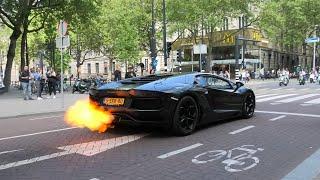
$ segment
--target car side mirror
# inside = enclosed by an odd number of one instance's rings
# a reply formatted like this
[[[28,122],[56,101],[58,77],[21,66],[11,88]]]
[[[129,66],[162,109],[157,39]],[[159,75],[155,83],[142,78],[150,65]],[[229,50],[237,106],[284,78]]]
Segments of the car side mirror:
[[[237,89],[243,86],[245,85],[241,82],[236,82]]]

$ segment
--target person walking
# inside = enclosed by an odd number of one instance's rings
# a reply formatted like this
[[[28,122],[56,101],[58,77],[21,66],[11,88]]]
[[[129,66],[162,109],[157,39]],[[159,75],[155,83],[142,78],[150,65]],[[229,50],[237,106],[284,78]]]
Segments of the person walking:
[[[21,72],[20,81],[23,89],[24,99],[25,100],[33,100],[31,96],[31,83],[30,85],[31,75],[29,69],[29,67],[27,66],[25,66],[23,71]]]
[[[54,99],[56,98],[56,84],[57,80],[55,71],[53,69],[49,69],[49,72],[48,70],[46,77],[47,75],[48,84],[49,92],[49,96],[53,98]],[[53,97],[52,96],[53,93]]]

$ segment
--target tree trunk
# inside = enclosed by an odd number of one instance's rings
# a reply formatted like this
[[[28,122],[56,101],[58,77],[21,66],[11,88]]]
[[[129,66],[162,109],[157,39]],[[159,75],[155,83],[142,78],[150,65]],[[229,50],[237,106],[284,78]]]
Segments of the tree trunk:
[[[16,44],[17,40],[21,34],[21,31],[19,29],[15,29],[12,33],[10,37],[10,43],[7,56],[7,61],[4,78],[5,92],[8,92],[11,82],[11,74],[12,66],[15,55]]]
[[[210,72],[212,68],[211,67],[211,60],[213,59],[212,56],[212,47],[210,42],[209,41],[208,48],[208,55],[206,59],[206,66],[205,70],[208,74]]]
[[[20,53],[21,59],[20,64],[21,62],[20,71],[23,71],[24,67],[25,66],[29,64],[27,63],[26,62],[25,54],[26,50],[26,39],[27,35],[26,32],[23,32],[21,39],[21,49]]]

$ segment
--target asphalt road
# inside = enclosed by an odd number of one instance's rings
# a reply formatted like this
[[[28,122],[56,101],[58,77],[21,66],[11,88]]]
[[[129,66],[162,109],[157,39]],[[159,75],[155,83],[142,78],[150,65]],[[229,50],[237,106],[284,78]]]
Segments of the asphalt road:
[[[320,123],[320,85],[312,84],[300,86],[294,81],[290,82],[289,86],[280,88],[276,82],[272,82],[250,85],[255,91],[257,98],[257,109],[254,117],[250,119],[239,119],[224,121],[200,128],[192,135],[184,137],[173,137],[160,130],[150,128],[134,127],[116,127],[102,134],[90,132],[88,129],[70,128],[63,122],[63,114],[59,113],[36,115],[5,119],[0,119],[0,179],[6,180],[27,179],[75,179],[79,180],[126,179],[221,179],[225,180],[242,179],[246,180],[295,179],[315,179],[320,177],[320,159],[316,162],[320,155],[319,131]]]

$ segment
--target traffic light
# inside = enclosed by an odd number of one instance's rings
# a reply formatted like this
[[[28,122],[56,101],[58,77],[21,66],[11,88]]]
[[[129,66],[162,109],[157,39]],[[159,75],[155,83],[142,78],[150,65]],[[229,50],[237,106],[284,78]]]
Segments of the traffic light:
[[[177,51],[177,61],[180,61],[178,62],[182,61],[182,51],[183,50],[179,49]]]
[[[170,51],[172,50],[172,44],[174,43],[170,42],[167,42],[167,57],[171,56],[170,55]]]

